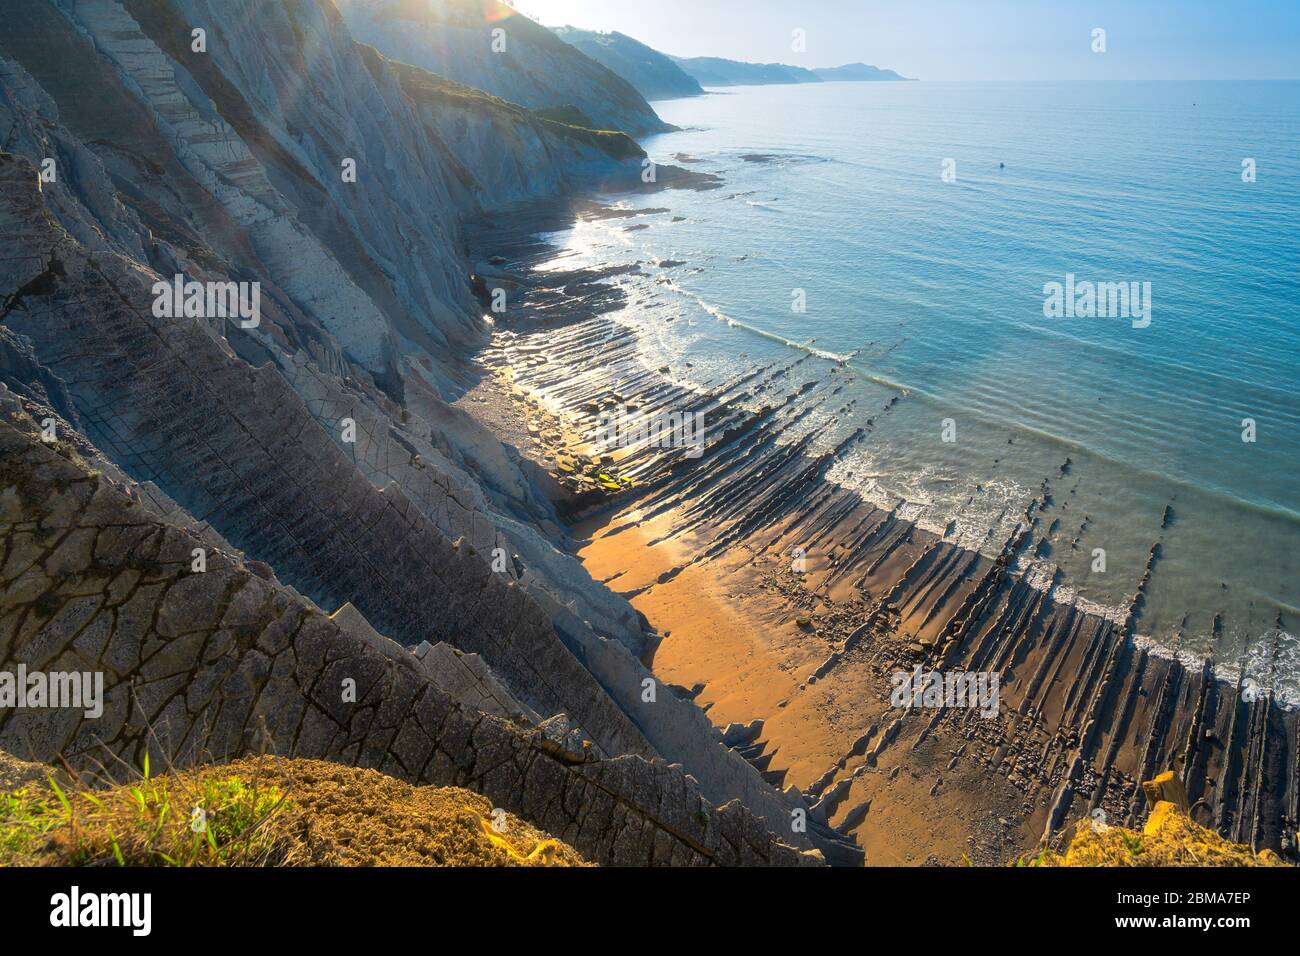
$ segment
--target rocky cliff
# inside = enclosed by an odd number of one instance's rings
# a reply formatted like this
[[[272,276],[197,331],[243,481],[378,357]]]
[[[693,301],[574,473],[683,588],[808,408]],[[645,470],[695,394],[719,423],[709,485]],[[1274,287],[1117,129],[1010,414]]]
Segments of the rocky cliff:
[[[272,578],[266,579],[232,556],[214,549],[204,572],[194,572],[191,554],[203,542],[133,501],[128,489],[92,472],[76,452],[43,445],[10,395],[0,397],[0,532],[4,541],[4,581],[0,601],[0,662],[48,672],[99,671],[107,675],[103,715],[93,720],[77,710],[17,709],[0,721],[0,749],[47,760],[58,754],[85,767],[122,760],[139,768],[148,752],[156,765],[217,761],[253,751],[368,766],[407,781],[466,787],[557,835],[597,862],[630,865],[666,865],[817,862],[775,839],[739,802],[715,810],[681,769],[635,756],[601,759],[541,728],[530,729],[485,714],[440,688],[409,653],[392,642],[368,640],[350,632]]]
[[[487,266],[467,258],[464,223],[522,202],[600,184],[638,185],[643,153],[626,135],[579,127],[395,60],[356,40],[334,5],[314,0],[0,0],[0,236],[0,412],[4,468],[0,483],[0,667],[104,669],[111,703],[102,719],[20,710],[0,713],[0,746],[21,757],[136,760],[150,740],[175,759],[219,759],[266,747],[382,769],[407,780],[469,785],[596,859],[615,862],[797,862],[805,850],[850,863],[861,855],[825,828],[792,829],[802,796],[777,791],[720,740],[698,707],[669,693],[642,696],[656,681],[638,658],[654,640],[627,602],[592,580],[573,556],[532,468],[451,402],[479,373],[467,357],[491,329],[473,292]],[[225,289],[256,298],[254,314],[211,307]],[[166,306],[172,288],[189,282],[203,294]],[[342,681],[355,680],[356,700],[341,701]]]

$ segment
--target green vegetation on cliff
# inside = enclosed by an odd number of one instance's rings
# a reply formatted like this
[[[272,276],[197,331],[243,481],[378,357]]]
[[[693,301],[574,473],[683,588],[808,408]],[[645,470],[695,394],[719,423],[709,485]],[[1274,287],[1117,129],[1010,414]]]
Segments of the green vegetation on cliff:
[[[572,105],[531,111],[479,89],[452,81],[414,66],[385,58],[372,47],[358,43],[359,49],[372,72],[385,65],[395,71],[406,95],[418,103],[432,102],[452,108],[474,111],[482,115],[494,114],[518,123],[533,123],[548,132],[598,149],[615,160],[643,158],[646,154],[633,138],[621,131],[592,129],[587,125],[592,121],[580,110]]]

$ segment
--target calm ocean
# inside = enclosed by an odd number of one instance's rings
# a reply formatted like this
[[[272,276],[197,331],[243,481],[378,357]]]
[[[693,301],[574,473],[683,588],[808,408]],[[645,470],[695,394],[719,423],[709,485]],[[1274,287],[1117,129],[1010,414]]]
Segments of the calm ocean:
[[[1300,83],[919,83],[752,87],[655,104],[664,119],[684,129],[646,142],[653,159],[721,175],[723,189],[626,198],[626,205],[672,209],[636,219],[582,223],[561,237],[574,261],[645,263],[644,275],[627,278],[631,321],[656,360],[704,383],[800,349],[824,356],[804,363],[803,374],[842,375],[860,395],[855,414],[876,420],[870,439],[836,476],[953,540],[995,551],[1046,478],[1054,494],[1043,521],[1058,530],[1026,569],[1043,579],[1060,567],[1066,592],[1105,609],[1127,604],[1155,541],[1162,545],[1138,631],[1161,645],[1239,663],[1263,680],[1265,650],[1279,640],[1284,686],[1300,686],[1300,439]],[[1141,298],[1142,310],[1127,317],[1044,315],[1045,285],[1123,282]]]

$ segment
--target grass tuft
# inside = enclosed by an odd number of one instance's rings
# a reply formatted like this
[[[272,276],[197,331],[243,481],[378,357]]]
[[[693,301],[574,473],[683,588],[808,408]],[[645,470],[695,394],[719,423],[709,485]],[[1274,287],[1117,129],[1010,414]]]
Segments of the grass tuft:
[[[0,865],[241,866],[584,866],[581,856],[570,847],[520,819],[498,809],[483,795],[455,788],[415,786],[374,771],[309,760],[268,756],[242,758],[224,765],[204,765],[154,776],[147,761],[133,782],[96,789],[65,784],[24,764],[7,776],[0,753],[0,779],[13,781],[0,787]]]
[[[283,862],[291,844],[284,829],[273,824],[288,802],[279,786],[219,774],[174,773],[158,778],[150,776],[147,759],[139,782],[98,792],[87,789],[64,790],[52,776],[44,786],[29,784],[21,789],[0,793],[0,860],[16,865],[225,866],[271,865]]]

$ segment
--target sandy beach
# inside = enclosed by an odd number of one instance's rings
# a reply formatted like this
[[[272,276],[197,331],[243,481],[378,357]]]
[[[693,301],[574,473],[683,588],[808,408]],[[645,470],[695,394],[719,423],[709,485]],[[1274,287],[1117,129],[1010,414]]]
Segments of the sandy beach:
[[[960,747],[929,746],[880,758],[876,765],[865,764],[866,745],[845,762],[859,741],[875,737],[890,708],[879,674],[867,684],[877,692],[863,695],[860,672],[839,672],[809,685],[808,680],[863,613],[859,601],[842,604],[810,594],[788,560],[742,549],[735,556],[692,562],[705,541],[672,537],[674,514],[645,520],[634,505],[629,509],[578,521],[568,529],[590,574],[631,599],[663,638],[651,661],[655,674],[700,705],[718,728],[762,720],[754,761],[777,787],[795,786],[810,792],[829,774],[840,784],[827,821],[855,836],[875,865],[976,862],[1005,865],[1034,840],[1033,829],[1012,830],[1021,795],[1003,781],[990,782],[980,765],[954,766]],[[540,463],[568,455],[583,442],[538,402],[500,376],[486,380],[462,402],[507,435],[528,436],[528,422],[545,422],[544,433],[568,439],[547,452],[539,441],[529,443]]]

